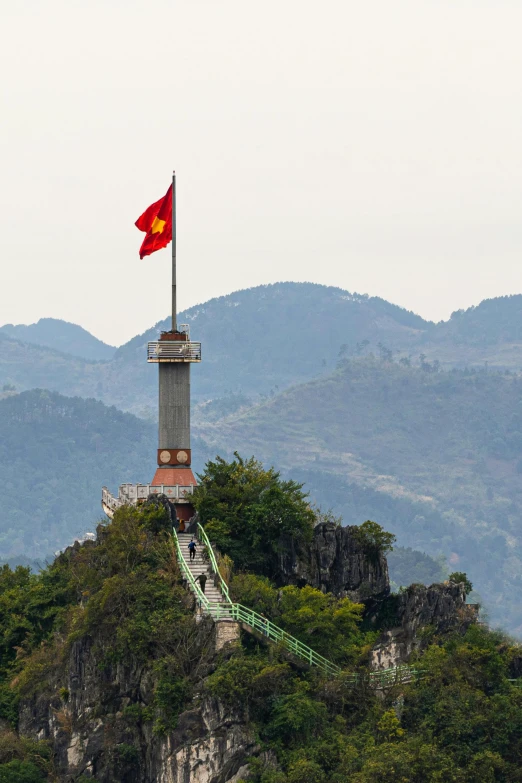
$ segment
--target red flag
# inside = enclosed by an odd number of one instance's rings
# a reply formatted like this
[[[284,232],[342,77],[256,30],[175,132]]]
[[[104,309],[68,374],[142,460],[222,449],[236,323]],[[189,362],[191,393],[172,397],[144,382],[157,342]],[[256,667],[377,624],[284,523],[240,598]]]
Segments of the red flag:
[[[138,219],[135,224],[139,230],[147,233],[141,246],[139,253],[141,259],[154,252],[167,246],[172,239],[172,184],[164,197],[147,208],[147,209]]]

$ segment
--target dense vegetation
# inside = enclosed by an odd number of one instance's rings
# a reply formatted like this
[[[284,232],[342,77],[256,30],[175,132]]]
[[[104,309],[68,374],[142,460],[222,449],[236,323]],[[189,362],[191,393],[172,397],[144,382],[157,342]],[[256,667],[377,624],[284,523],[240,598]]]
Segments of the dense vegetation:
[[[276,654],[261,651],[247,639],[233,657],[223,662],[208,680],[209,692],[232,704],[247,704],[263,747],[275,754],[281,768],[275,769],[273,763],[254,762],[251,780],[260,783],[431,783],[474,783],[485,781],[521,781],[522,691],[510,679],[522,667],[520,648],[511,645],[502,635],[474,625],[462,636],[434,637],[418,664],[423,674],[416,683],[391,689],[380,698],[365,685],[364,677],[355,690],[342,675],[336,680],[324,681],[315,673],[297,674]],[[276,590],[266,577],[239,571],[230,582],[234,599],[243,601],[348,669],[363,665],[370,645],[375,641],[376,631],[367,632],[361,622],[363,607],[307,587]],[[259,497],[252,498],[252,486],[263,472],[256,461],[242,461],[237,457],[231,462],[210,463],[204,478],[204,496],[212,498],[224,519],[243,499],[245,524],[235,529],[236,536],[250,541],[249,507],[259,504]],[[360,534],[367,544],[386,551],[394,538],[375,523],[365,523]],[[468,593],[473,587],[464,573],[453,573],[452,580],[465,582]],[[404,552],[403,559],[414,553]]]
[[[468,571],[493,618],[515,632],[522,631],[522,610],[518,597],[522,566],[522,539],[519,521],[522,514],[522,381],[518,376],[484,371],[435,371],[427,361],[422,368],[370,356],[356,360],[343,360],[335,374],[288,390],[256,407],[218,423],[204,433],[210,447],[226,454],[229,443],[246,455],[254,448],[259,458],[304,482],[314,501],[342,516],[347,524],[373,518],[395,531],[400,544],[445,558],[452,567]]]
[[[275,754],[281,768],[277,770],[270,762],[253,764],[254,774],[249,780],[259,783],[447,783],[517,783],[521,780],[522,690],[510,683],[510,669],[518,653],[502,636],[475,626],[469,629],[465,636],[434,640],[422,660],[422,679],[406,687],[392,688],[380,697],[362,682],[357,688],[349,686],[343,674],[326,682],[312,675],[296,675],[284,662],[265,652],[250,649],[248,643],[209,678],[210,691],[229,701],[247,704],[262,745]]]
[[[163,509],[147,505],[140,512],[126,507],[116,514],[113,522],[100,529],[97,546],[90,542],[68,549],[37,576],[21,565],[13,571],[6,565],[0,571],[0,718],[16,729],[19,700],[37,692],[59,695],[64,711],[69,695],[60,678],[71,646],[75,641],[87,636],[94,640],[93,652],[101,672],[107,667],[123,664],[150,668],[153,685],[153,701],[147,707],[135,705],[122,717],[122,721],[146,720],[156,733],[162,733],[174,727],[180,710],[189,699],[197,668],[204,665],[210,629],[207,623],[195,623],[192,598],[182,586],[168,522]],[[19,739],[11,730],[0,734],[0,781],[31,783],[45,779],[53,771],[49,747]],[[111,691],[101,686],[99,710],[110,709]]]

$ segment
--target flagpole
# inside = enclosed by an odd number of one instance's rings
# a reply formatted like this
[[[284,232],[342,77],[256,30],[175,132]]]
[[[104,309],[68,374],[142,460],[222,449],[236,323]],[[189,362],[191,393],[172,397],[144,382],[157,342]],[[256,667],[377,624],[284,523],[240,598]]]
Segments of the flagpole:
[[[177,320],[176,297],[176,181],[175,172],[173,172],[172,183],[172,330],[173,332],[177,331]]]

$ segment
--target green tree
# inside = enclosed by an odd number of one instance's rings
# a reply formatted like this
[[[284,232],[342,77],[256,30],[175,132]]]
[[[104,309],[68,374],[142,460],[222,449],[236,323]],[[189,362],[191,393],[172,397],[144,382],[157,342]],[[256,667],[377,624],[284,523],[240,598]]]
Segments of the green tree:
[[[326,657],[346,664],[356,659],[365,638],[358,630],[362,617],[363,605],[354,603],[348,598],[338,599],[331,594],[325,594],[309,585],[300,589],[294,586],[287,586],[280,591],[280,607],[281,625],[292,634],[299,638],[315,650]]]
[[[473,588],[473,584],[468,578],[466,573],[462,572],[454,572],[449,575],[448,579],[452,582],[464,585],[465,591],[467,595],[472,592]]]
[[[377,728],[380,735],[384,741],[389,742],[400,739],[407,733],[401,727],[400,722],[394,710],[393,709],[385,712],[377,724]]]
[[[382,526],[375,522],[368,520],[363,523],[354,529],[354,536],[369,555],[375,557],[385,554],[393,549],[393,545],[396,539],[394,535],[384,530]]]
[[[235,452],[235,459],[229,462],[220,457],[208,462],[193,495],[193,503],[209,536],[217,545],[219,549],[231,557],[238,568],[249,568],[270,574],[274,570],[284,539],[290,537],[297,541],[310,541],[313,532],[314,514],[301,485],[291,480],[282,480],[279,473],[272,468],[266,469],[254,457],[246,460]]]
[[[327,712],[326,705],[307,694],[305,689],[301,688],[297,692],[278,698],[273,708],[271,721],[266,728],[266,735],[279,746],[299,747],[320,735],[327,718]]]
[[[47,778],[36,765],[31,762],[14,759],[6,764],[0,764],[0,783],[43,783]]]
[[[289,765],[289,768],[287,778],[288,783],[326,783],[326,778],[324,770],[316,762],[305,759],[301,759]]]
[[[234,576],[230,584],[233,599],[249,607],[275,621],[279,614],[278,605],[278,594],[274,586],[267,577],[260,576],[248,573],[242,573]]]

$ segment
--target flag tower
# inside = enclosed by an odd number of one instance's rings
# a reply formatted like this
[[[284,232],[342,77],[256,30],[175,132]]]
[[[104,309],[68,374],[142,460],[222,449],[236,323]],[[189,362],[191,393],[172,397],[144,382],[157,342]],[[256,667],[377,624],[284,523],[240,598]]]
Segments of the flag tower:
[[[147,348],[147,362],[158,364],[159,384],[159,418],[157,460],[157,468],[150,484],[124,484],[120,486],[118,497],[114,497],[105,486],[102,491],[102,508],[111,518],[116,508],[124,504],[139,504],[152,495],[164,494],[174,505],[177,518],[186,523],[193,516],[194,510],[191,502],[191,495],[196,482],[191,466],[190,417],[190,364],[201,362],[201,344],[190,340],[189,325],[177,323],[176,278],[176,180],[174,172],[172,182],[172,312],[171,329],[161,333],[157,341],[149,342]],[[152,212],[150,228],[142,228],[140,222],[150,209],[138,220],[137,226],[148,232],[141,251],[150,237],[155,241],[154,233],[158,233],[158,222],[161,231],[165,222]],[[165,246],[166,242],[162,242],[159,246]]]

